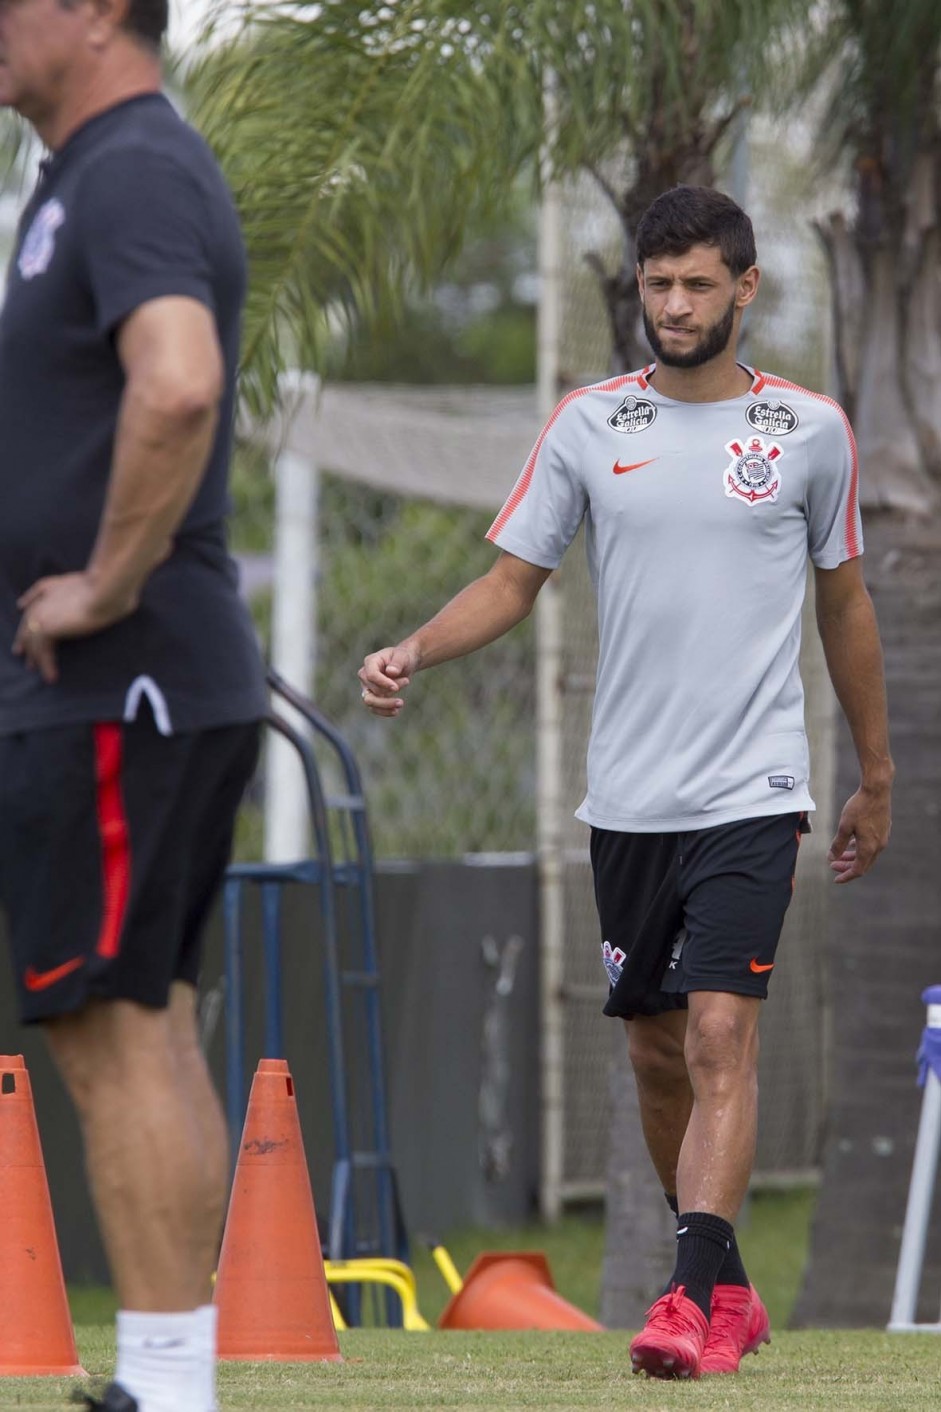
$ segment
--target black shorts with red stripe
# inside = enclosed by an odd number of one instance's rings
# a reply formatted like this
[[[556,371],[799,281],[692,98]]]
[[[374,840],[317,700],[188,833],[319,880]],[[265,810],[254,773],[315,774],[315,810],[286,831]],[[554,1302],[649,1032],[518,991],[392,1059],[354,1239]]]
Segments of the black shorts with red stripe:
[[[625,833],[592,828],[591,856],[602,935],[602,958],[612,987],[603,1013],[624,1018],[686,1008],[690,991],[717,991],[765,998],[786,911],[791,899],[800,837],[811,828],[804,812],[741,820],[702,830],[668,833]]]
[[[239,803],[257,761],[259,730],[257,721],[171,736],[161,735],[148,714],[135,721],[77,724],[0,737],[0,897],[7,915],[21,1019],[28,1023],[79,1011],[92,999],[128,999],[150,1007],[165,1008],[172,981],[198,982],[203,927],[225,876]]]

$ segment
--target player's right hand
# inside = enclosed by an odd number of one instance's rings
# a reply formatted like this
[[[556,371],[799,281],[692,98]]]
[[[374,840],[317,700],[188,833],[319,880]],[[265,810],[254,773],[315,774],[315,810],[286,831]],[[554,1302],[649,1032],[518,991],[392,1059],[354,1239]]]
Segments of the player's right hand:
[[[398,716],[405,703],[400,693],[408,686],[413,672],[418,668],[418,651],[406,642],[394,647],[387,647],[366,656],[358,674],[362,689],[362,699],[365,706],[377,715],[387,717]]]

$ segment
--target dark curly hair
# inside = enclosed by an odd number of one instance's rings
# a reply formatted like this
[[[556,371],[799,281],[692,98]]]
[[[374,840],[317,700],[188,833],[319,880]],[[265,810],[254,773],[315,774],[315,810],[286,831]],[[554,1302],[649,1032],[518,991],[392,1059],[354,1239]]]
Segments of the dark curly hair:
[[[717,247],[732,276],[738,277],[756,262],[756,247],[751,219],[734,200],[714,188],[679,185],[658,196],[643,215],[638,226],[636,239],[637,261],[641,266],[648,259],[660,256],[685,254],[693,245],[702,244]]]

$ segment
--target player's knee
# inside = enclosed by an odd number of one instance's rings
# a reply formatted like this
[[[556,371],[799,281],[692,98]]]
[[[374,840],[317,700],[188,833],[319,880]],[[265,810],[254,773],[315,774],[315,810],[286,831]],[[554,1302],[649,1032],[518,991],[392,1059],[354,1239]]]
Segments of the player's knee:
[[[751,1076],[757,1065],[757,1034],[750,1017],[731,1010],[716,1008],[690,1017],[686,1038],[685,1051],[686,1066],[695,1084],[696,1077]]]
[[[682,1041],[655,1026],[630,1022],[628,1026],[628,1047],[631,1064],[638,1081],[649,1087],[666,1087],[688,1083],[686,1061]]]

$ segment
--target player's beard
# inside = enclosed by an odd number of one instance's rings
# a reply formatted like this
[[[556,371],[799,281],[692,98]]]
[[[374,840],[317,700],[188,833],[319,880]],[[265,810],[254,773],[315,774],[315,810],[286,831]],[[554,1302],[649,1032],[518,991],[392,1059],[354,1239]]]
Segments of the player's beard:
[[[702,366],[725,351],[731,339],[735,313],[735,301],[733,297],[725,314],[704,332],[695,346],[681,353],[668,353],[648,316],[646,307],[643,308],[643,323],[646,337],[657,360],[667,366],[687,369]]]

